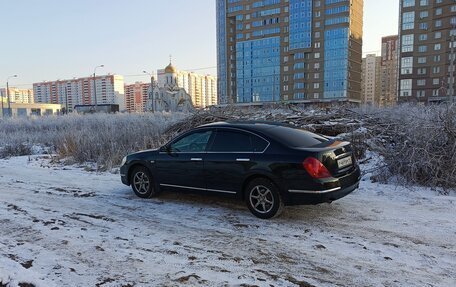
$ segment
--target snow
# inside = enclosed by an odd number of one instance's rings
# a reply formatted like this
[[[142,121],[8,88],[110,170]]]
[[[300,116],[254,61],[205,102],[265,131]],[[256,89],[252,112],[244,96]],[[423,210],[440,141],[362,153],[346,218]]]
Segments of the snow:
[[[231,199],[184,193],[165,192],[158,198],[143,200],[135,197],[130,188],[121,184],[119,174],[89,172],[77,167],[51,165],[48,159],[37,155],[28,157],[16,157],[0,161],[0,279],[0,283],[15,287],[24,282],[39,286],[236,286],[242,285],[273,286],[456,286],[456,198],[454,193],[444,196],[428,188],[373,184],[366,173],[359,189],[346,197],[333,203],[314,206],[287,207],[280,218],[265,221],[255,218],[242,203]],[[363,169],[370,170],[373,163],[368,161]],[[374,161],[379,160],[374,154],[370,154]]]

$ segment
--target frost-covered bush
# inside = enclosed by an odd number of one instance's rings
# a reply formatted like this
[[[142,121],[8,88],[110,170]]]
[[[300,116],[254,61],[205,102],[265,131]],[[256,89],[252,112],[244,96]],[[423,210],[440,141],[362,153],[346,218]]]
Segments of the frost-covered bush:
[[[387,167],[381,175],[401,176],[408,182],[429,186],[448,188],[456,188],[456,107],[449,108],[443,105],[439,106],[411,106],[407,105],[383,110],[371,111],[371,117],[375,118],[379,126],[371,130],[383,131],[381,136],[378,132],[370,137],[374,144],[372,149],[375,149],[384,156]]]
[[[169,126],[186,117],[186,114],[176,113],[146,113],[144,114],[104,114],[82,115],[71,115],[55,117],[39,117],[27,119],[9,119],[0,121],[0,157],[29,154],[39,146],[47,148],[56,153],[61,157],[71,158],[77,162],[93,161],[103,168],[110,168],[119,164],[123,156],[128,153],[142,149],[156,147],[166,140],[162,135],[163,131]]]

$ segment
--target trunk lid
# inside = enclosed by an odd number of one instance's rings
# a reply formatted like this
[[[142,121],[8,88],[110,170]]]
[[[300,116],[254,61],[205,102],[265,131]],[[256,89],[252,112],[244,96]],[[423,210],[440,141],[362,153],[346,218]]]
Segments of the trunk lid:
[[[300,150],[314,153],[316,156],[323,164],[328,170],[332,176],[337,178],[345,175],[353,171],[356,167],[356,162],[352,146],[349,142],[341,141],[333,139],[319,144],[311,147],[307,147],[295,148]]]

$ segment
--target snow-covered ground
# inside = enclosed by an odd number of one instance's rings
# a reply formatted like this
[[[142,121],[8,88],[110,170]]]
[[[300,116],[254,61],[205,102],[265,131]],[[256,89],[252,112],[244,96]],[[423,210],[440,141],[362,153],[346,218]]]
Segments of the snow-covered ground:
[[[47,160],[34,156],[30,162],[28,157],[18,157],[0,161],[0,284],[17,287],[23,281],[38,286],[295,286],[456,286],[456,195],[442,196],[430,189],[397,187],[372,183],[365,178],[359,190],[336,202],[315,206],[288,207],[280,218],[266,221],[255,218],[242,203],[234,200],[192,194],[164,193],[157,199],[143,200],[135,197],[130,188],[121,184],[118,174],[88,172],[76,167],[62,167],[49,165]]]

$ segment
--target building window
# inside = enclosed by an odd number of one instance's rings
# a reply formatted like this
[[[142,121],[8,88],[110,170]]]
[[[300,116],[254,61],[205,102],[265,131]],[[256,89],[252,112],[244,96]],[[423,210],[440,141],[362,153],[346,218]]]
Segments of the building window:
[[[400,96],[402,97],[411,96],[412,83],[412,79],[404,79],[400,81]]]
[[[298,73],[294,74],[294,80],[301,79],[302,79],[306,76],[305,75],[304,73]]]
[[[420,90],[422,91],[417,91],[416,96],[419,97],[425,97],[425,91]]]
[[[401,59],[401,74],[404,75],[408,74],[412,74],[413,66],[413,57],[405,57]]]
[[[421,64],[425,64],[427,61],[427,57],[419,57],[418,59],[418,63]]]
[[[304,83],[295,83],[294,85],[294,89],[304,89],[305,85]]]
[[[403,0],[403,6],[404,8],[408,7],[412,7],[415,6],[415,0]]]
[[[420,15],[420,19],[423,19],[428,17],[429,16],[429,12],[427,11],[421,11],[419,15]]]
[[[428,6],[429,4],[429,0],[420,0],[420,6]]]
[[[404,12],[402,16],[402,30],[409,30],[414,28],[414,24],[415,12]]]
[[[434,50],[437,51],[441,49],[441,44],[439,43],[434,45]]]
[[[402,52],[412,52],[413,50],[414,39],[414,35],[412,34],[408,35],[403,35],[402,38]]]
[[[419,24],[419,29],[426,30],[428,30],[428,23],[424,22]]]

